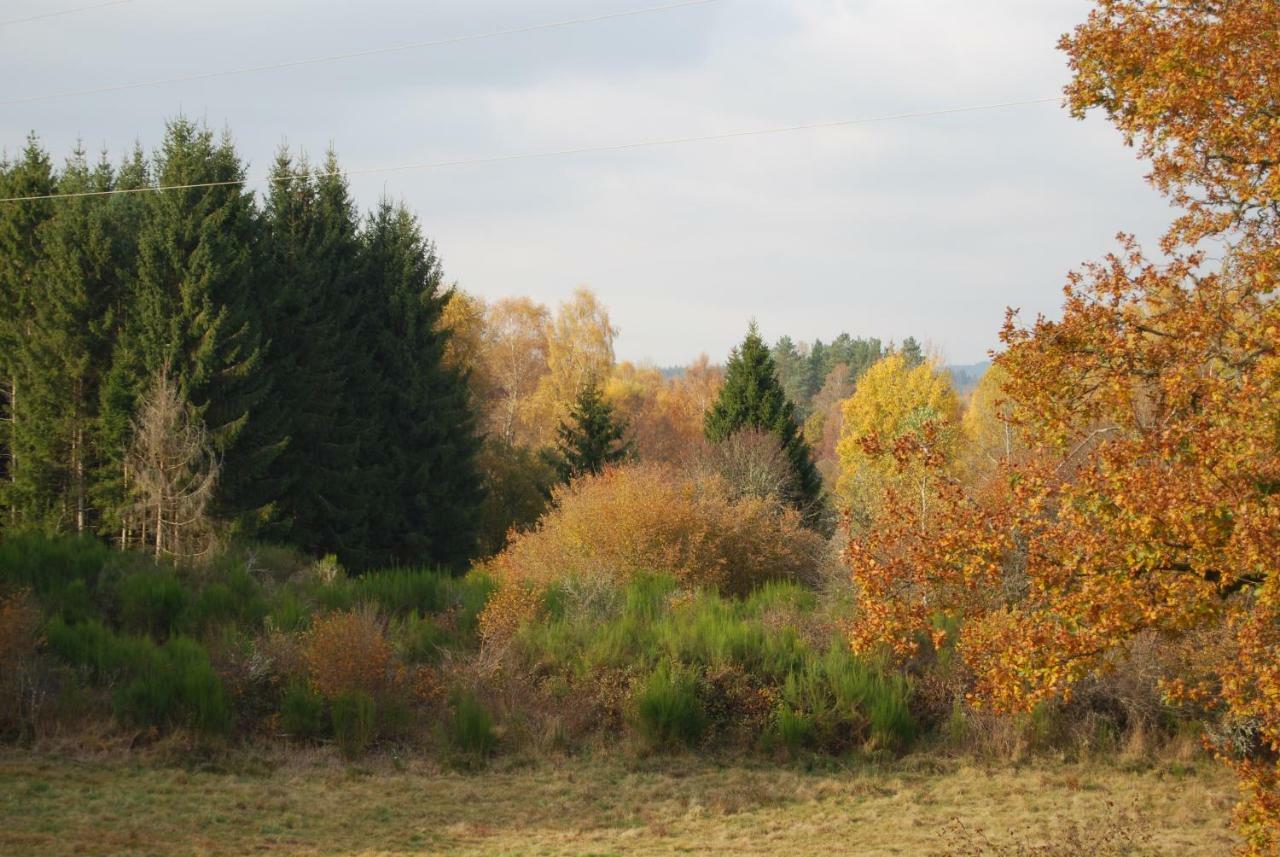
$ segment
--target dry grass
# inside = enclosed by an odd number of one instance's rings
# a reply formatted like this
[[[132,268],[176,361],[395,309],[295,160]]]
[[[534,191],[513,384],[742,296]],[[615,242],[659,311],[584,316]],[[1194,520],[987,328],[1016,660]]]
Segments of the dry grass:
[[[257,762],[258,772],[199,772],[111,756],[78,759],[5,750],[0,756],[0,854],[78,854],[578,854],[929,854],[1065,853],[1034,848],[1121,825],[1135,836],[1141,854],[1224,855],[1233,847],[1226,823],[1235,792],[1227,775],[1209,763],[1135,771],[1044,762],[1024,766],[983,768],[972,763],[915,757],[885,766],[816,772],[756,763],[719,764],[693,758],[641,761],[580,759],[472,774],[445,772],[422,763],[381,759],[363,768],[343,768],[329,753],[293,753],[277,767]],[[956,838],[957,822],[980,835],[984,850],[973,851],[974,836]]]

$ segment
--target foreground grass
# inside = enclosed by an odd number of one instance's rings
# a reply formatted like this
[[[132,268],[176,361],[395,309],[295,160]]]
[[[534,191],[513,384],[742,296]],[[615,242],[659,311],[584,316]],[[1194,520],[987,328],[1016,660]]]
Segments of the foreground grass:
[[[1143,844],[1134,854],[1223,855],[1233,847],[1226,823],[1233,798],[1231,781],[1209,763],[1128,771],[1114,767],[1040,762],[1014,767],[914,757],[884,766],[818,772],[754,763],[721,765],[701,760],[575,760],[467,775],[385,760],[348,769],[317,753],[251,773],[200,772],[117,757],[76,759],[0,750],[0,853],[5,854],[510,854],[897,854],[1000,853],[971,847],[979,833],[996,846],[1092,841],[1102,831],[1122,829]],[[954,833],[957,819],[971,834]]]

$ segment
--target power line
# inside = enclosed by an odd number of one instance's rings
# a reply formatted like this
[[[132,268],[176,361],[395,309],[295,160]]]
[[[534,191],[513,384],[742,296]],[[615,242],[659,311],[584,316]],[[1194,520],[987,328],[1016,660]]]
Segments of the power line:
[[[619,144],[590,146],[544,151],[395,165],[329,172],[297,173],[275,177],[267,176],[254,180],[234,180],[69,193],[0,198],[0,203],[12,203],[108,196],[126,194],[183,190],[270,183],[310,177],[348,176],[411,171],[418,171],[595,153],[604,153],[788,133],[993,110],[1058,102],[1060,97],[1030,99],[980,105],[801,124],[757,129],[747,129],[704,135],[657,139]]]
[[[198,81],[222,77],[277,70],[415,50],[419,50],[499,37],[523,34],[571,26],[583,25],[605,21],[716,3],[721,0],[681,0],[679,2],[494,31],[323,56],[216,71],[55,93],[0,100],[0,106],[4,106],[115,92],[168,84]]]
[[[107,2],[44,13],[26,17],[0,21],[0,27],[26,23],[88,11],[122,5],[132,2],[134,0],[113,0]]]

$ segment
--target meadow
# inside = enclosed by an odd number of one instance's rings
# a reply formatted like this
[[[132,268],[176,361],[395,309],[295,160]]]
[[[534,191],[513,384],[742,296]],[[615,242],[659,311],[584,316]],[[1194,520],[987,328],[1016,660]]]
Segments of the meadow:
[[[1017,766],[915,755],[881,765],[841,764],[814,767],[698,757],[541,759],[501,765],[480,773],[442,769],[430,761],[386,755],[352,766],[336,763],[331,753],[269,750],[228,758],[193,760],[176,745],[139,757],[119,750],[67,755],[5,750],[0,760],[0,852],[33,855],[112,853],[163,855],[308,854],[415,855],[809,854],[1066,855],[1224,855],[1237,843],[1224,821],[1236,794],[1228,773],[1209,763],[1067,763],[1044,759]]]

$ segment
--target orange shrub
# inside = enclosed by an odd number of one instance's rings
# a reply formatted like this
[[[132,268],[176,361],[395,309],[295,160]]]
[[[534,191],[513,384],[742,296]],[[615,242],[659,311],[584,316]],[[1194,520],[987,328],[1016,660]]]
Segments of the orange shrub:
[[[765,580],[805,578],[813,573],[824,546],[822,538],[803,527],[799,515],[768,498],[734,497],[730,486],[719,476],[689,476],[667,465],[635,464],[611,469],[597,476],[586,477],[556,492],[554,507],[534,530],[518,535],[490,566],[503,585],[518,581],[541,586],[567,576],[602,576],[621,584],[640,572],[669,571],[685,586],[714,587],[727,594],[743,594]]]
[[[317,620],[305,637],[304,656],[309,676],[317,691],[326,698],[331,700],[343,694],[362,692],[375,699],[380,699],[399,684],[399,671],[392,648],[386,637],[384,623],[372,608],[358,608],[351,611],[332,613]]]
[[[513,581],[510,585],[502,586],[492,594],[478,618],[479,634],[482,642],[489,644],[510,639],[523,623],[534,616],[537,611],[539,603],[539,592],[534,587]]]

